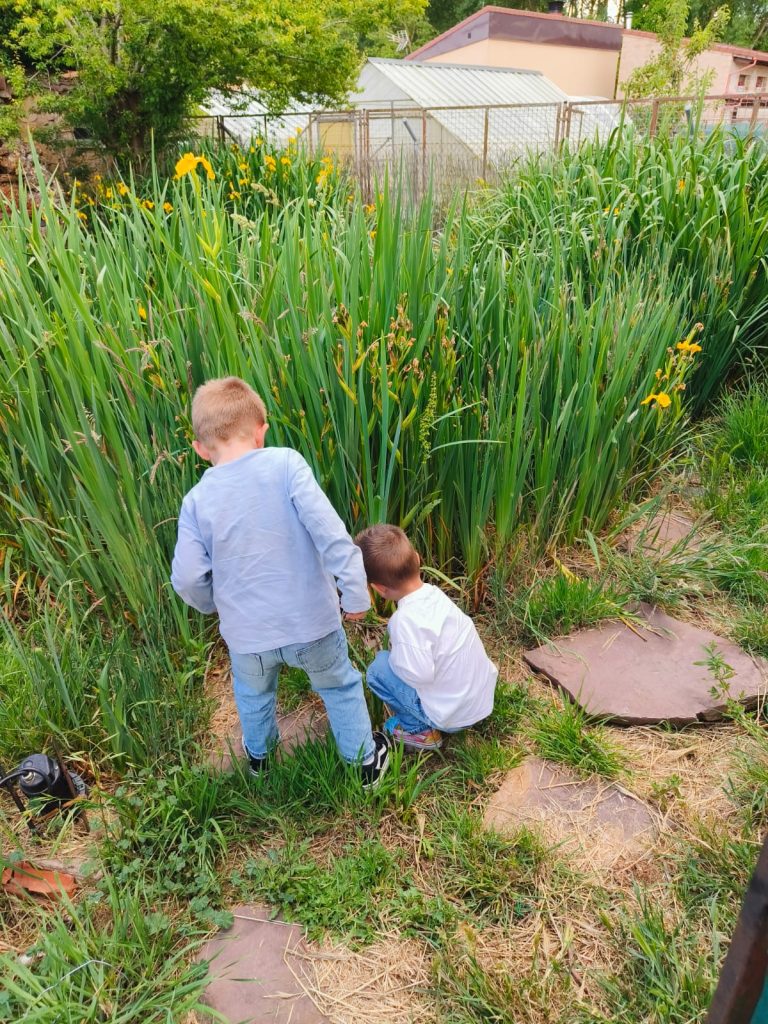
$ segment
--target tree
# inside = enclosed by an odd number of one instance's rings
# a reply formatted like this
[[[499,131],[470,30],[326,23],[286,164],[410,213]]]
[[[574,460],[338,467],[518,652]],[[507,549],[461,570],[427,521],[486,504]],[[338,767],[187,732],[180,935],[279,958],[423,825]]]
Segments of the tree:
[[[730,0],[729,5],[731,17],[720,38],[724,42],[751,48],[761,49],[768,44],[768,0]],[[652,0],[627,0],[627,9],[633,13],[633,28],[656,32],[664,19],[665,8]],[[706,25],[721,5],[719,0],[691,0],[689,7],[686,34],[690,35],[694,32],[696,24]]]
[[[626,97],[665,96],[704,92],[711,82],[713,71],[703,72],[697,68],[697,57],[719,40],[729,20],[729,8],[718,7],[705,26],[695,25],[690,37],[686,38],[689,10],[689,0],[651,0],[646,9],[650,30],[657,32],[661,46],[660,52],[632,74],[623,86]]]
[[[277,110],[291,103],[320,104],[341,100],[354,84],[361,59],[360,38],[371,25],[399,27],[398,21],[425,8],[423,0],[203,0],[18,0],[0,0],[0,25],[8,26],[0,50],[5,58],[39,70],[76,70],[75,87],[54,101],[69,124],[89,134],[116,157],[146,153],[152,137],[161,148],[182,134],[189,116],[213,88],[230,93],[247,81]]]

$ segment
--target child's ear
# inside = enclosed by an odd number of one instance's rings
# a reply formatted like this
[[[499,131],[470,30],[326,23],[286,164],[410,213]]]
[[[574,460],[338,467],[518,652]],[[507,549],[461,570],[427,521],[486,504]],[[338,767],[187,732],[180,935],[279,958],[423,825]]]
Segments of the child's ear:
[[[380,596],[385,599],[389,598],[388,597],[387,588],[380,585],[376,583],[369,583],[370,587]]]
[[[211,462],[211,452],[207,447],[196,439],[195,438],[192,442],[193,449],[199,457],[205,461]]]

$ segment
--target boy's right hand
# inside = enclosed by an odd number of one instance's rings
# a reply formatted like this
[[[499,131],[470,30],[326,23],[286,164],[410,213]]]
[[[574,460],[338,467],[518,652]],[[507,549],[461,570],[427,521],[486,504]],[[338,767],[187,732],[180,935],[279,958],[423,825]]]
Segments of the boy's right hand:
[[[351,621],[359,621],[364,620],[367,614],[367,610],[362,612],[352,613],[344,613],[344,619]]]

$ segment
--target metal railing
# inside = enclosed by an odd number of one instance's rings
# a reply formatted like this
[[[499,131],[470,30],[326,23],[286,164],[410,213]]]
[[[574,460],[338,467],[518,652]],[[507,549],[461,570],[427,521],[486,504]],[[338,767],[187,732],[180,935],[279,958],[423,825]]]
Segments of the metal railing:
[[[367,192],[385,172],[409,177],[413,194],[422,194],[429,181],[435,189],[496,180],[508,172],[523,157],[594,139],[606,139],[616,130],[645,135],[710,132],[720,124],[741,135],[768,133],[768,93],[662,97],[636,100],[573,99],[558,103],[418,107],[392,103],[350,109],[293,111],[274,116],[267,113],[226,113],[198,119],[199,133],[224,141],[247,145],[252,137],[261,137],[280,147],[296,141],[313,151],[332,153],[356,175]]]

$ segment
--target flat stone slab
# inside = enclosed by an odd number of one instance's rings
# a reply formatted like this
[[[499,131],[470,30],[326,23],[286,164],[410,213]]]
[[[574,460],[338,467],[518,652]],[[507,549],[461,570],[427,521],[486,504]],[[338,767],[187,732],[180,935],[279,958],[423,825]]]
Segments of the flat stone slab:
[[[586,868],[609,869],[621,858],[642,855],[657,832],[655,818],[644,803],[613,784],[597,779],[584,780],[565,769],[535,757],[531,757],[506,775],[501,787],[492,797],[485,812],[484,825],[502,833],[514,831],[524,825],[535,827],[550,844],[556,844],[573,858],[584,860]]]
[[[712,695],[716,680],[707,664],[707,646],[715,643],[719,654],[736,673],[727,685],[727,695],[748,707],[754,707],[768,688],[768,662],[751,656],[730,641],[644,605],[640,610],[641,623],[631,628],[621,622],[610,622],[598,627],[578,632],[553,645],[545,645],[523,654],[528,665],[564,691],[591,715],[604,717],[618,724],[635,725],[666,723],[676,726],[720,720],[727,706],[727,696],[721,693]]]
[[[324,707],[315,701],[303,705],[294,711],[283,715],[278,715],[278,726],[280,733],[279,751],[284,755],[290,754],[298,747],[314,739],[322,738],[328,730],[329,726]],[[209,758],[209,764],[224,772],[231,770],[233,759],[244,759],[242,748],[242,736],[238,722],[234,727],[226,740],[226,748],[214,751]]]
[[[656,555],[665,555],[684,548],[696,549],[698,542],[695,536],[695,525],[689,517],[676,511],[665,511],[657,514],[648,522],[640,521],[632,525],[621,537],[619,545],[631,554],[638,549],[647,554]]]
[[[269,920],[269,907],[250,905],[234,908],[235,921],[231,928],[220,932],[207,942],[198,956],[199,961],[209,961],[209,983],[204,993],[203,1003],[222,1014],[231,1024],[322,1024],[329,1019],[321,1014],[302,988],[289,963],[292,954],[301,953],[305,950],[301,927],[276,920]]]

